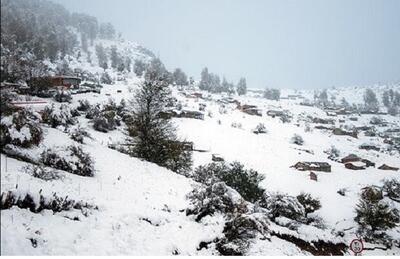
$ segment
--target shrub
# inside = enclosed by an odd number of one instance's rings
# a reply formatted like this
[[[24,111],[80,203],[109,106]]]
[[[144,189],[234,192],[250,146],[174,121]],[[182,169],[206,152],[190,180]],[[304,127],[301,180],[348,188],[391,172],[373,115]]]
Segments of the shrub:
[[[79,147],[71,145],[65,149],[57,148],[57,150],[48,149],[42,152],[40,156],[40,162],[47,166],[48,166],[82,176],[94,176],[94,163],[92,158]]]
[[[253,133],[258,134],[268,133],[267,132],[265,125],[263,123],[259,123],[253,131]]]
[[[290,123],[292,121],[292,117],[291,116],[287,114],[284,114],[280,116],[280,119],[282,123]]]
[[[90,106],[87,111],[85,118],[89,119],[93,119],[99,115],[100,113],[100,106],[101,105],[97,104],[94,106]]]
[[[100,82],[103,84],[112,84],[113,82],[113,81],[110,75],[106,72],[105,72],[101,75]]]
[[[391,207],[390,204],[384,201],[381,193],[376,187],[366,187],[362,193],[356,208],[356,216],[354,219],[359,225],[358,231],[368,242],[376,242],[385,244],[389,246],[392,240],[387,234],[386,231],[395,227],[400,221],[400,217],[398,209]]]
[[[370,124],[375,125],[379,125],[383,123],[384,123],[383,119],[379,117],[374,116],[374,117],[371,118],[370,123]]]
[[[80,210],[84,216],[87,216],[91,209],[98,209],[98,207],[94,205],[81,201],[76,201],[68,198],[68,196],[65,197],[59,196],[55,193],[53,193],[52,197],[45,197],[41,194],[32,195],[28,193],[24,195],[17,194],[11,191],[1,193],[0,202],[1,200],[0,206],[1,210],[10,208],[14,206],[24,209],[28,209],[34,213],[38,213],[45,209],[55,212],[67,211],[71,209],[75,209]]]
[[[53,104],[50,107],[46,106],[43,112],[42,118],[43,122],[47,124],[53,128],[55,128],[59,126],[66,126],[75,124],[76,122],[72,115],[71,110],[66,104],[63,104],[57,107]]]
[[[187,149],[187,148],[184,142],[176,141],[170,141],[166,143],[168,146],[169,153],[168,154],[169,157],[167,158],[165,163],[165,167],[177,173],[185,176],[189,176],[189,173],[192,169],[193,162],[192,161],[192,154],[191,150]]]
[[[29,165],[23,168],[24,172],[26,173],[36,178],[37,178],[41,179],[45,181],[49,181],[61,179],[63,178],[63,175],[58,171],[51,168],[46,168],[41,166],[33,165]]]
[[[121,125],[119,116],[116,113],[116,111],[110,110],[104,110],[98,114],[93,120],[93,128],[98,131],[105,132],[105,133],[112,130],[116,129],[116,127]]]
[[[91,136],[87,131],[87,130],[78,126],[77,128],[73,130],[70,134],[71,139],[79,143],[83,144],[84,142],[84,137],[92,138],[91,137]]]
[[[304,208],[305,212],[305,213],[306,218],[308,214],[313,212],[321,208],[321,204],[319,199],[314,198],[308,193],[302,193],[296,197],[299,202]]]
[[[90,101],[84,100],[79,100],[79,104],[77,108],[78,111],[82,111],[84,112],[88,111],[91,107],[90,103],[88,102]]]
[[[233,219],[226,223],[223,232],[225,237],[220,240],[216,245],[216,249],[219,251],[221,255],[230,256],[236,256],[245,255],[251,243],[251,240],[261,235],[261,238],[265,239],[269,236],[268,219],[261,213],[255,213],[250,215],[246,214],[240,214],[236,215]]]
[[[385,230],[393,228],[399,223],[399,213],[397,209],[390,207],[388,203],[381,201],[373,202],[368,200],[360,199],[356,209],[356,215],[355,220],[362,228],[369,229],[373,232],[380,230]]]
[[[18,146],[27,148],[33,145],[38,145],[42,139],[43,132],[41,127],[39,123],[40,117],[39,115],[25,109],[23,109],[16,112],[9,116],[5,116],[1,118],[0,125],[0,134],[1,148],[8,144],[12,144]]]
[[[191,203],[191,205],[186,211],[186,215],[196,215],[195,221],[199,222],[203,218],[208,215],[212,215],[217,212],[220,212],[224,214],[230,214],[234,212],[243,213],[247,212],[248,210],[246,203],[242,198],[236,191],[229,187],[223,182],[216,182],[211,185],[199,188],[196,188],[187,196]]]
[[[290,142],[293,144],[299,145],[303,145],[304,144],[304,140],[303,139],[300,135],[296,134],[294,134],[293,137],[292,137]]]
[[[383,191],[384,191],[386,196],[395,201],[400,202],[400,181],[399,181],[395,179],[390,179],[392,180],[386,180],[384,183],[383,187]]]
[[[383,199],[383,194],[381,189],[377,187],[372,186],[368,186],[362,189],[361,198],[364,200],[371,202],[378,202]]]
[[[270,211],[270,216],[274,221],[278,217],[284,217],[298,221],[303,221],[306,214],[305,210],[301,203],[300,203],[296,197],[291,196],[281,193],[268,193],[270,194],[265,193],[261,200],[259,201],[259,205],[264,208]]]
[[[58,102],[71,102],[72,98],[70,91],[59,90],[59,92],[58,90],[54,96],[54,100]]]
[[[233,122],[231,123],[231,127],[235,128],[242,129],[242,124],[241,123]],[[219,124],[221,124],[220,121]]]
[[[3,117],[11,115],[18,110],[15,106],[14,106],[9,103],[17,97],[17,96],[18,95],[9,90],[5,89],[1,89],[0,94],[0,106],[1,116]]]
[[[203,183],[207,185],[220,181],[224,182],[229,186],[237,191],[241,194],[243,198],[251,202],[255,202],[262,197],[264,190],[259,187],[259,183],[264,180],[264,176],[260,175],[257,171],[250,169],[244,169],[244,165],[243,165],[238,162],[234,162],[228,165],[222,162],[217,163],[211,163],[205,166],[200,166],[196,168],[192,178],[197,181]]]
[[[328,154],[328,159],[335,160],[340,156],[340,150],[339,150],[334,146],[333,145],[328,149],[323,152],[327,154]]]

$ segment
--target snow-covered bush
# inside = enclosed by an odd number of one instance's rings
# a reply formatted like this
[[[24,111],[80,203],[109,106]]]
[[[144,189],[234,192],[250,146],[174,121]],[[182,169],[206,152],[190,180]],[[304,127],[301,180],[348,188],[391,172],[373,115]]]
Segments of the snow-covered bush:
[[[59,90],[59,92],[58,90],[54,96],[54,100],[58,102],[71,102],[72,98],[71,92],[69,91],[63,90]]]
[[[370,124],[375,125],[379,125],[385,122],[384,121],[381,117],[379,117],[375,116],[371,118],[370,123]]]
[[[41,179],[45,181],[49,181],[61,179],[63,178],[63,174],[60,172],[52,168],[48,168],[41,166],[33,165],[29,165],[23,168],[24,172],[34,177]]]
[[[259,183],[265,178],[255,170],[249,169],[245,169],[243,164],[241,164],[238,162],[234,162],[228,165],[223,162],[214,163],[214,162],[207,165],[197,167],[193,175],[194,180],[207,185],[210,185],[216,182],[222,181],[232,188],[239,192],[244,199],[251,202],[255,202],[262,197],[264,190],[259,187]]]
[[[40,156],[40,162],[47,166],[66,171],[75,174],[83,176],[93,176],[95,171],[93,159],[79,147],[72,145],[65,148],[60,148],[52,149],[50,148],[42,152]]]
[[[100,82],[103,84],[112,84],[113,82],[113,81],[110,75],[106,72],[105,72],[101,75]]]
[[[383,194],[381,188],[373,186],[367,186],[362,189],[361,196],[362,199],[371,202],[378,202],[383,199]]]
[[[16,98],[17,94],[16,94],[9,90],[3,89],[1,89],[0,94],[0,109],[2,117],[8,116],[13,114],[13,113],[17,111],[17,108],[9,103]]]
[[[279,193],[265,193],[259,203],[260,206],[268,210],[270,214],[271,219],[274,220],[278,217],[284,217],[298,221],[304,220],[306,214],[303,205],[299,202],[297,198],[289,195],[277,192]]]
[[[188,194],[188,198],[191,203],[190,207],[186,211],[186,215],[196,215],[195,221],[199,222],[203,218],[208,215],[212,215],[217,212],[220,212],[224,214],[228,214],[236,212],[239,213],[244,213],[248,211],[247,204],[237,192],[222,182],[217,182],[211,185],[199,188],[195,188],[192,192]]]
[[[395,201],[400,202],[400,181],[396,179],[390,179],[392,180],[387,180],[384,182],[383,189],[385,196],[389,197],[390,199]]]
[[[304,144],[304,140],[303,139],[300,135],[296,134],[294,134],[293,137],[292,137],[290,142],[293,144],[299,145],[303,145]]]
[[[40,115],[37,114],[25,109],[22,109],[8,116],[2,116],[0,123],[0,129],[1,147],[2,147],[8,144],[11,144],[22,147],[29,147],[33,145],[38,145],[42,139],[43,132],[41,127],[39,123],[40,119]]]
[[[95,104],[97,105],[91,106],[89,107],[86,114],[85,118],[89,119],[93,119],[100,114],[101,110],[100,108],[100,104]]]
[[[314,198],[308,193],[302,193],[296,197],[299,202],[304,208],[305,212],[305,213],[306,218],[308,214],[313,212],[321,208],[321,204],[319,199]]]
[[[267,132],[267,130],[264,124],[263,123],[259,123],[253,131],[253,133],[258,134],[268,133]]]
[[[168,158],[165,163],[165,167],[177,173],[188,177],[190,172],[192,171],[192,164],[193,166],[192,157],[192,152],[185,146],[185,142],[177,141],[170,141],[165,144],[170,152],[167,154]]]
[[[116,129],[116,127],[121,125],[119,116],[116,113],[116,111],[110,110],[104,110],[98,114],[93,120],[93,128],[98,131],[103,132],[107,132]]]
[[[290,123],[292,121],[292,117],[288,114],[284,113],[286,114],[283,114],[279,117],[282,123]]]
[[[236,256],[245,255],[253,239],[258,237],[264,239],[268,238],[270,236],[268,226],[269,226],[268,219],[264,214],[260,213],[255,213],[253,214],[237,214],[233,219],[226,223],[223,232],[225,236],[221,240],[217,242],[216,247],[220,254],[226,256]]]
[[[73,129],[70,133],[70,135],[71,139],[79,143],[83,144],[84,142],[84,137],[91,138],[91,136],[87,130],[78,126],[77,128]]]
[[[332,145],[329,149],[325,150],[324,153],[326,153],[328,155],[328,159],[334,160],[338,159],[341,153],[339,152],[341,151],[336,148],[336,147]]]
[[[121,125],[121,119],[119,115],[118,114],[119,108],[114,101],[110,99],[108,103],[103,106],[101,109],[99,105],[98,105],[88,110],[86,117],[87,118],[93,119],[93,128],[98,131],[106,133],[107,132],[116,129],[116,127]]]
[[[38,213],[45,209],[55,212],[67,211],[72,209],[76,209],[80,210],[84,216],[88,215],[89,210],[94,209],[98,209],[97,206],[81,201],[76,201],[68,198],[68,196],[64,197],[60,196],[55,193],[50,197],[46,197],[41,194],[32,194],[28,193],[24,195],[17,194],[11,191],[1,193],[0,206],[1,210],[10,208],[14,206],[24,209],[28,209],[34,213]]]
[[[78,111],[82,111],[84,112],[88,111],[91,107],[90,103],[88,102],[90,101],[84,100],[79,100],[79,104],[77,108]]]
[[[398,209],[392,207],[390,203],[385,202],[377,193],[372,191],[368,192],[368,196],[364,191],[361,196],[356,208],[356,216],[354,219],[359,225],[358,231],[363,237],[366,241],[371,242],[381,243],[390,246],[391,240],[390,236],[387,235],[386,231],[393,228],[397,226],[400,221],[400,215]]]
[[[59,126],[65,126],[72,125],[76,123],[76,121],[73,117],[71,110],[69,106],[65,104],[61,104],[60,106],[56,106],[53,104],[50,106],[46,106],[43,112],[42,117],[42,121],[47,124],[53,128],[55,128]]]
[[[242,129],[242,124],[237,122],[232,122],[231,125],[231,127],[235,128]]]

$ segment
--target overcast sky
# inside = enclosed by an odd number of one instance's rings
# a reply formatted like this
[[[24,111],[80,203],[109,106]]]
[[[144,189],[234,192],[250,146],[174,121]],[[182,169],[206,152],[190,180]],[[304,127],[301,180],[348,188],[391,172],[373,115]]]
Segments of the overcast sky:
[[[260,0],[88,0],[52,0],[62,4],[70,10],[91,14],[103,21],[111,22],[126,39],[134,41],[148,48],[158,55],[170,70],[180,66],[189,75],[199,78],[201,70],[206,65],[210,70],[235,82],[242,76],[247,77],[248,87],[261,88],[269,87],[288,88],[321,88],[333,86],[359,85],[400,81],[400,0],[278,0],[274,1]]]

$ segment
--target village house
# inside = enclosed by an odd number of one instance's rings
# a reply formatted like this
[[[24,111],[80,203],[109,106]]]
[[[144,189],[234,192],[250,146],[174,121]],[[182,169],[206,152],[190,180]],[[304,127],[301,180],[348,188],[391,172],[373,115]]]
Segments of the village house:
[[[218,154],[212,154],[212,161],[215,162],[222,162],[225,160]]]
[[[72,76],[66,76],[60,75],[62,76],[56,76],[50,77],[51,82],[53,87],[62,87],[68,89],[75,89],[79,88],[81,82],[81,78]]]
[[[329,163],[325,162],[298,162],[294,165],[290,167],[292,167],[298,169],[296,170],[305,171],[318,171],[327,172],[331,172],[331,166]]]
[[[392,167],[385,164],[382,165],[377,168],[381,170],[388,170],[397,171],[400,169],[396,167]]]
[[[340,128],[334,128],[332,132],[335,135],[344,136],[342,135],[349,136],[350,136],[354,138],[358,138],[358,136],[357,131],[351,131],[353,132],[346,131]]]
[[[246,113],[250,115],[262,116],[262,114],[260,110],[261,109],[258,109],[256,105],[250,105],[244,104],[246,105],[239,105],[238,108],[240,110],[245,113]]]
[[[178,113],[178,117],[183,118],[190,118],[195,119],[204,120],[204,114],[202,112],[196,111],[187,110],[183,110],[179,115]]]
[[[267,115],[273,118],[278,117],[285,116],[286,113],[284,111],[276,110],[269,110],[268,112],[267,110]]]
[[[352,170],[362,170],[366,169],[366,168],[363,163],[362,165],[360,162],[355,162],[358,164],[352,163],[347,163],[345,164],[345,168]]]
[[[375,163],[369,160],[361,158],[354,154],[351,154],[341,159],[341,163],[344,163],[346,168],[355,170],[359,170],[364,169],[367,167],[375,167]]]
[[[380,151],[380,147],[374,146],[376,145],[368,144],[363,144],[358,147],[361,149],[363,149],[369,151],[369,150]]]
[[[349,154],[349,155],[341,159],[341,163],[345,163],[344,164],[346,163],[355,162],[361,161],[361,158],[354,154]]]
[[[324,119],[316,117],[312,118],[310,117],[313,123],[322,124],[334,124],[334,120],[332,119]]]

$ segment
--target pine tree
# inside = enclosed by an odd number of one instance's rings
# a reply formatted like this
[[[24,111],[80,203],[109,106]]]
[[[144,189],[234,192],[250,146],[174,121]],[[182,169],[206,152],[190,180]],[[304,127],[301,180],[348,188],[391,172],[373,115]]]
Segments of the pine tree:
[[[201,81],[200,79],[199,87],[201,90],[210,91],[211,87],[210,86],[210,76],[208,72],[208,68],[206,67],[202,70],[201,75]]]
[[[98,62],[99,66],[103,68],[104,70],[108,68],[108,59],[107,54],[104,47],[100,44],[101,45],[96,45],[96,53],[98,60]]]
[[[117,69],[120,63],[119,57],[116,46],[114,45],[112,46],[111,47],[111,51],[110,55],[111,65],[112,68]]]
[[[240,95],[245,95],[247,92],[247,88],[246,79],[244,78],[240,78],[240,79],[237,85],[237,94]]]
[[[365,93],[364,94],[364,101],[366,110],[372,112],[377,112],[379,109],[379,104],[378,100],[374,91],[370,89],[366,89]]]
[[[191,152],[186,150],[183,143],[179,142],[175,133],[176,130],[171,121],[163,116],[164,109],[170,97],[170,90],[168,87],[169,83],[166,77],[167,75],[163,69],[159,60],[154,60],[147,69],[145,76],[145,80],[135,94],[132,103],[135,111],[133,115],[133,119],[128,128],[129,135],[134,140],[130,149],[130,155],[142,158],[146,160],[168,168],[182,174],[190,170],[191,166]]]
[[[146,68],[146,66],[144,62],[140,60],[135,60],[134,67],[134,73],[139,77],[141,77]]]
[[[173,79],[175,84],[179,86],[189,85],[188,84],[188,82],[186,74],[180,68],[176,68],[174,72],[173,73]]]

